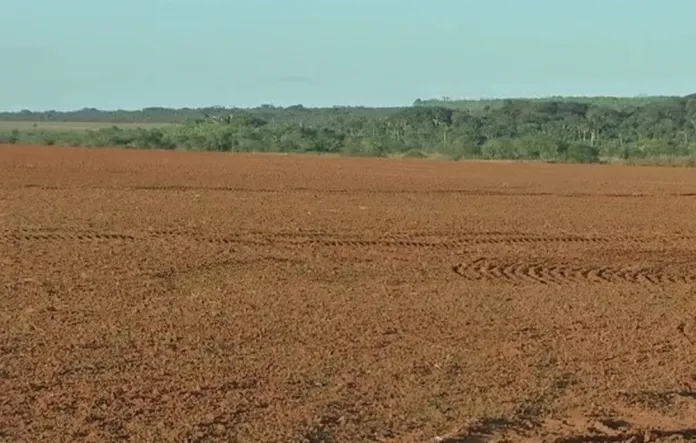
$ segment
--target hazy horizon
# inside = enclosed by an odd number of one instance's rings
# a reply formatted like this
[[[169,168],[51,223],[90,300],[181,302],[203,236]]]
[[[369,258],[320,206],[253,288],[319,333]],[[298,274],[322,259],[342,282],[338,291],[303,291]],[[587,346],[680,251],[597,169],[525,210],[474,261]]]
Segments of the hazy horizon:
[[[208,105],[204,104],[199,106],[183,106],[179,107],[161,106],[148,106],[137,108],[96,108],[92,106],[87,106],[80,108],[56,110],[58,109],[36,109],[4,110],[0,109],[0,113],[11,113],[18,114],[22,112],[27,111],[34,113],[49,112],[68,113],[82,111],[86,109],[95,109],[100,112],[116,112],[120,111],[131,112],[136,112],[148,109],[166,109],[170,110],[189,109],[225,108],[226,109],[257,109],[269,104],[262,104],[251,106],[239,106],[229,105],[229,106],[210,104]],[[661,97],[682,97],[692,95],[690,94],[685,94],[670,96],[660,96],[656,95],[640,94],[641,95],[613,96],[550,96],[509,97],[454,98],[450,97],[451,101],[478,101],[501,100],[509,99],[512,100],[522,100],[551,99],[555,97],[566,99],[574,99],[610,98],[623,99]],[[307,109],[355,108],[368,108],[372,109],[409,107],[414,103],[409,103],[397,105],[371,106],[358,104],[344,105],[311,106],[298,103],[293,105],[271,105],[277,108],[289,108],[293,106],[301,105]],[[443,97],[434,97],[430,98],[420,98],[424,101],[433,100],[441,100]]]
[[[307,107],[357,106],[376,107],[409,106],[416,98],[488,99],[552,97],[590,97],[683,96],[695,92],[696,60],[688,56],[689,44],[696,41],[696,27],[690,26],[696,5],[685,0],[589,0],[579,5],[549,0],[494,0],[482,1],[440,0],[436,5],[420,0],[347,1],[297,0],[274,2],[267,0],[151,0],[146,3],[126,0],[116,4],[77,0],[5,0],[3,10],[8,18],[0,31],[0,48],[8,61],[0,72],[0,110],[68,111],[92,108],[103,110],[137,110],[150,107],[193,108],[216,106],[247,108],[268,104],[285,107],[300,104]]]

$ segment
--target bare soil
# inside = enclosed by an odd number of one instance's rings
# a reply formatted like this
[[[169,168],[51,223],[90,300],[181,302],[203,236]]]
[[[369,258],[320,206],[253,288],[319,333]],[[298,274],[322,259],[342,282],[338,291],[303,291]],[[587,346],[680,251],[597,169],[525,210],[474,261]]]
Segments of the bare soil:
[[[0,441],[55,442],[63,441],[416,442],[556,441],[561,442],[677,441],[696,440],[696,172],[685,169],[278,156],[99,150],[3,146],[0,155]]]

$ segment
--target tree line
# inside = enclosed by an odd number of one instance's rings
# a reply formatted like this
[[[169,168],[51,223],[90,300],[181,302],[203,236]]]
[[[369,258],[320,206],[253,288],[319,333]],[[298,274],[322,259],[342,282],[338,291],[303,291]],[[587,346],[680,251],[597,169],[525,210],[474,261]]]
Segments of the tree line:
[[[216,107],[171,109],[151,108],[135,111],[103,111],[91,109],[69,112],[36,112],[0,113],[0,120],[37,122],[37,128],[0,132],[0,142],[102,147],[109,146],[148,149],[177,149],[234,152],[308,152],[374,156],[403,155],[424,157],[437,154],[457,159],[466,158],[557,161],[562,162],[597,162],[608,159],[651,162],[692,162],[696,157],[696,93],[685,97],[590,98],[508,99],[471,101],[443,99],[437,100],[416,100],[411,107],[393,108],[335,107],[331,108],[279,107],[268,105],[250,109]],[[39,129],[39,122],[107,122],[114,125],[103,129],[83,131]],[[171,126],[126,128],[118,124],[133,123],[177,123]]]

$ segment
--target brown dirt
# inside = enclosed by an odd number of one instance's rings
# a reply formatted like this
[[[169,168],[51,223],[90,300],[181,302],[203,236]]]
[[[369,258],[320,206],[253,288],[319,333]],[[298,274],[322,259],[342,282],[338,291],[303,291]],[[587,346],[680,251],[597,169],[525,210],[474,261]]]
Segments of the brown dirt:
[[[562,442],[675,441],[696,439],[696,173],[685,169],[509,164],[92,150],[0,146],[0,441],[69,441],[410,442],[558,441]]]

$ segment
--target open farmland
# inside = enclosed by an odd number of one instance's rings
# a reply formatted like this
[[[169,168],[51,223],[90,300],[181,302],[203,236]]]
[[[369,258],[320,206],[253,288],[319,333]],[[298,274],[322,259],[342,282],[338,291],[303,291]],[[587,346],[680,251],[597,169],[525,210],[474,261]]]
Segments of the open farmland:
[[[98,122],[94,121],[82,122],[42,121],[6,121],[0,120],[0,131],[7,131],[16,130],[20,131],[35,130],[53,131],[57,132],[72,131],[81,131],[96,130],[108,128],[115,126],[125,129],[131,129],[140,128],[147,129],[171,126],[171,124],[161,123],[140,123],[120,122],[116,123],[110,122]]]
[[[574,442],[688,440],[696,436],[696,174],[690,169],[404,160],[75,149],[9,146],[0,150],[0,441],[51,441],[428,442],[480,442],[504,439]]]

